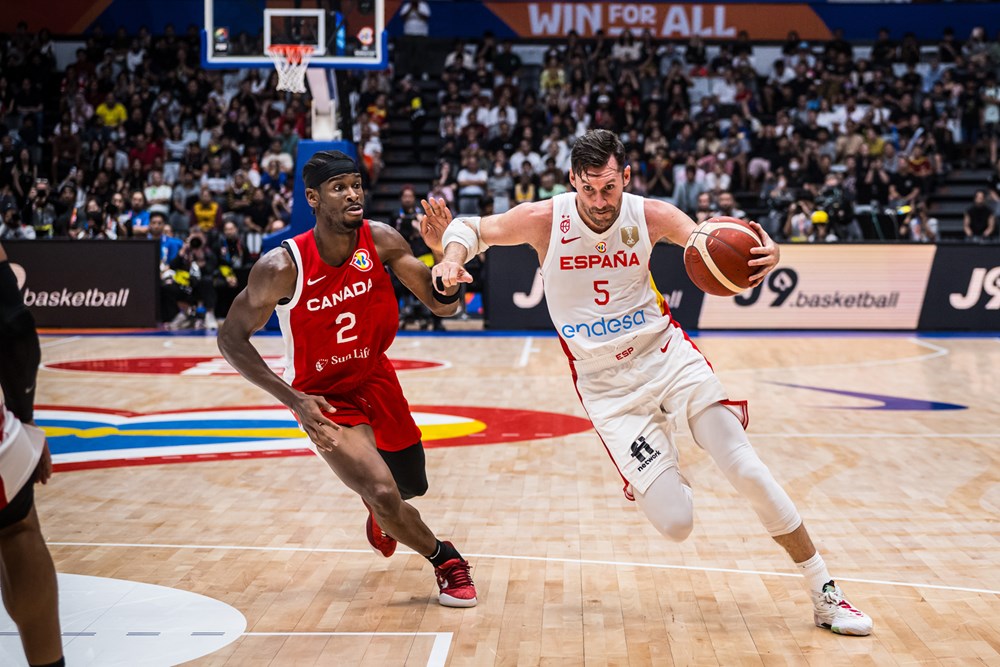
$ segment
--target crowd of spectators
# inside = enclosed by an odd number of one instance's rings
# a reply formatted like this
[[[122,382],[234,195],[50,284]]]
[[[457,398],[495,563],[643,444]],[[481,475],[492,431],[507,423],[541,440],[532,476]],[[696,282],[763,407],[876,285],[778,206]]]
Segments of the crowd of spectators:
[[[571,143],[590,127],[619,132],[632,169],[629,192],[669,200],[697,219],[754,210],[772,235],[781,240],[938,239],[937,221],[928,215],[927,196],[952,167],[996,165],[996,174],[965,213],[965,235],[974,241],[995,238],[1000,197],[1000,83],[1000,47],[978,27],[962,42],[947,28],[935,48],[921,47],[910,34],[897,43],[884,28],[871,48],[849,44],[838,32],[831,41],[810,45],[791,32],[777,59],[764,65],[746,34],[711,49],[694,36],[686,45],[655,40],[648,32],[582,40],[574,34],[545,51],[541,66],[526,67],[513,43],[487,36],[473,44],[458,42],[446,58],[436,99],[421,92],[426,72],[345,74],[353,131],[369,188],[383,175],[382,138],[391,118],[409,119],[414,162],[421,161],[421,136],[436,129],[441,136],[434,178],[425,189],[463,213],[502,212],[517,204],[566,192]],[[296,147],[309,133],[309,96],[277,94],[269,70],[211,71],[200,68],[198,30],[106,34],[95,26],[70,64],[57,69],[53,38],[45,29],[32,34],[24,24],[0,41],[0,239],[161,239],[165,318],[175,327],[215,324],[261,250],[262,237],[290,221]],[[437,127],[427,125],[429,104],[441,108]]]
[[[791,32],[773,63],[760,63],[746,33],[711,50],[697,37],[682,45],[655,40],[649,32],[583,40],[571,32],[565,42],[545,50],[542,67],[526,67],[511,41],[497,42],[490,34],[474,44],[457,42],[445,62],[439,95],[441,148],[432,192],[447,199],[461,213],[475,213],[488,204],[497,213],[521,202],[547,198],[567,189],[568,152],[575,138],[591,127],[617,131],[626,147],[632,175],[630,192],[668,200],[699,220],[747,207],[761,211],[760,222],[780,241],[818,241],[877,239],[938,240],[937,221],[928,216],[927,197],[951,168],[997,165],[997,139],[1000,134],[1000,93],[996,73],[1000,63],[1000,43],[987,41],[983,28],[976,28],[963,43],[947,28],[935,48],[922,48],[911,33],[896,42],[884,28],[868,50],[848,43],[839,30],[829,42],[810,44]],[[995,226],[985,228],[974,215],[974,227],[965,231],[970,240],[995,237]],[[1000,195],[994,186],[987,194],[990,207],[1000,206]]]
[[[216,326],[215,309],[223,312],[261,250],[262,237],[290,221],[296,145],[307,134],[308,99],[277,94],[267,71],[216,72],[201,68],[196,28],[182,35],[168,25],[159,36],[145,29],[128,36],[123,29],[109,36],[96,26],[69,65],[58,70],[50,34],[44,30],[32,35],[24,24],[0,42],[0,239],[160,239],[164,318],[174,327]]]

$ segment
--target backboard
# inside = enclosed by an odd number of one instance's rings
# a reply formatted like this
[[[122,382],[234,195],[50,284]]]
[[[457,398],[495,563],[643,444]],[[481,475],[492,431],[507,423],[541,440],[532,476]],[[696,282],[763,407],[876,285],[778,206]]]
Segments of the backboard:
[[[265,51],[272,44],[308,44],[315,48],[309,67],[357,69],[382,69],[388,65],[384,0],[204,0],[205,16],[202,34],[202,61],[204,67],[233,69],[252,67],[269,68],[273,64]]]

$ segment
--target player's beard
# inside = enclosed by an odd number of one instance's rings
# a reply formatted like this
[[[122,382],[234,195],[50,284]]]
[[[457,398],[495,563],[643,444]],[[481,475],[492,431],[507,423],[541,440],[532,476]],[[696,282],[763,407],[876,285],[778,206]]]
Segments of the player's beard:
[[[359,217],[349,217],[345,215],[343,218],[343,226],[348,229],[353,230],[359,229],[363,224],[364,219],[363,215]]]
[[[363,202],[359,202],[355,204],[348,204],[344,209],[341,216],[342,223],[345,228],[349,230],[354,230],[358,229],[362,226],[364,218]],[[354,213],[349,210],[351,206],[360,206],[361,208],[359,213]]]
[[[607,207],[603,210],[590,208],[587,209],[587,216],[590,222],[602,232],[608,230],[617,220],[621,211],[620,207]]]

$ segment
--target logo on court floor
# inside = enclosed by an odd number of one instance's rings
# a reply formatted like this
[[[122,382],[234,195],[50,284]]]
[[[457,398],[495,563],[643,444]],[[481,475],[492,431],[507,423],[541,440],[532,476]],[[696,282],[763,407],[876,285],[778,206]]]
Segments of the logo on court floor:
[[[72,360],[43,364],[44,368],[54,370],[101,373],[201,376],[230,376],[238,374],[222,356],[179,356],[177,357],[149,357]],[[391,362],[396,372],[447,368],[448,364],[436,361],[409,359],[392,359]],[[285,368],[284,358],[280,356],[265,356],[264,360],[276,374],[281,375]]]
[[[35,412],[36,422],[47,434],[56,470],[71,470],[228,459],[298,456],[313,454],[291,411],[272,406],[213,408],[142,413],[89,407],[39,406]],[[568,415],[530,410],[461,406],[411,406],[411,412],[421,432],[425,448],[496,444],[561,437],[587,431],[591,428],[589,421]]]
[[[799,389],[803,389],[871,401],[878,403],[878,405],[854,406],[823,406],[833,409],[880,410],[889,411],[930,411],[953,410],[966,410],[968,406],[944,402],[852,391],[842,390],[779,382],[771,382],[771,384]]]

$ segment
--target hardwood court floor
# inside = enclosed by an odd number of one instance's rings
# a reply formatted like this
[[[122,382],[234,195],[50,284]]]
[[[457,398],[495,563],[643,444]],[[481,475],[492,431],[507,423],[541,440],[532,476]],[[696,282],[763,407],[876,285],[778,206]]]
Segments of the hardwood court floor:
[[[431,492],[414,502],[432,529],[454,542],[472,562],[481,604],[469,611],[439,607],[430,566],[404,549],[387,561],[366,548],[362,504],[315,457],[261,458],[71,471],[59,474],[37,495],[40,512],[59,572],[148,582],[211,596],[243,612],[248,634],[192,665],[427,665],[529,665],[784,665],[1000,664],[1000,340],[993,338],[914,338],[903,336],[765,336],[715,334],[696,339],[734,398],[751,398],[751,440],[795,501],[850,600],[875,618],[875,633],[869,638],[838,637],[813,626],[809,603],[786,558],[704,453],[685,434],[680,439],[682,469],[695,486],[696,527],[688,541],[678,545],[661,538],[622,495],[617,473],[593,432],[525,442],[427,449]],[[450,368],[400,373],[411,404],[542,410],[584,417],[556,338],[403,337],[391,349],[391,358],[450,361]],[[237,377],[87,373],[42,369],[38,384],[38,403],[149,411],[272,404],[268,396]],[[207,338],[43,337],[45,363],[96,358],[215,356],[215,341]],[[957,404],[968,409],[923,411],[920,404],[825,392],[821,389]],[[254,339],[266,354],[280,354],[279,338]]]

